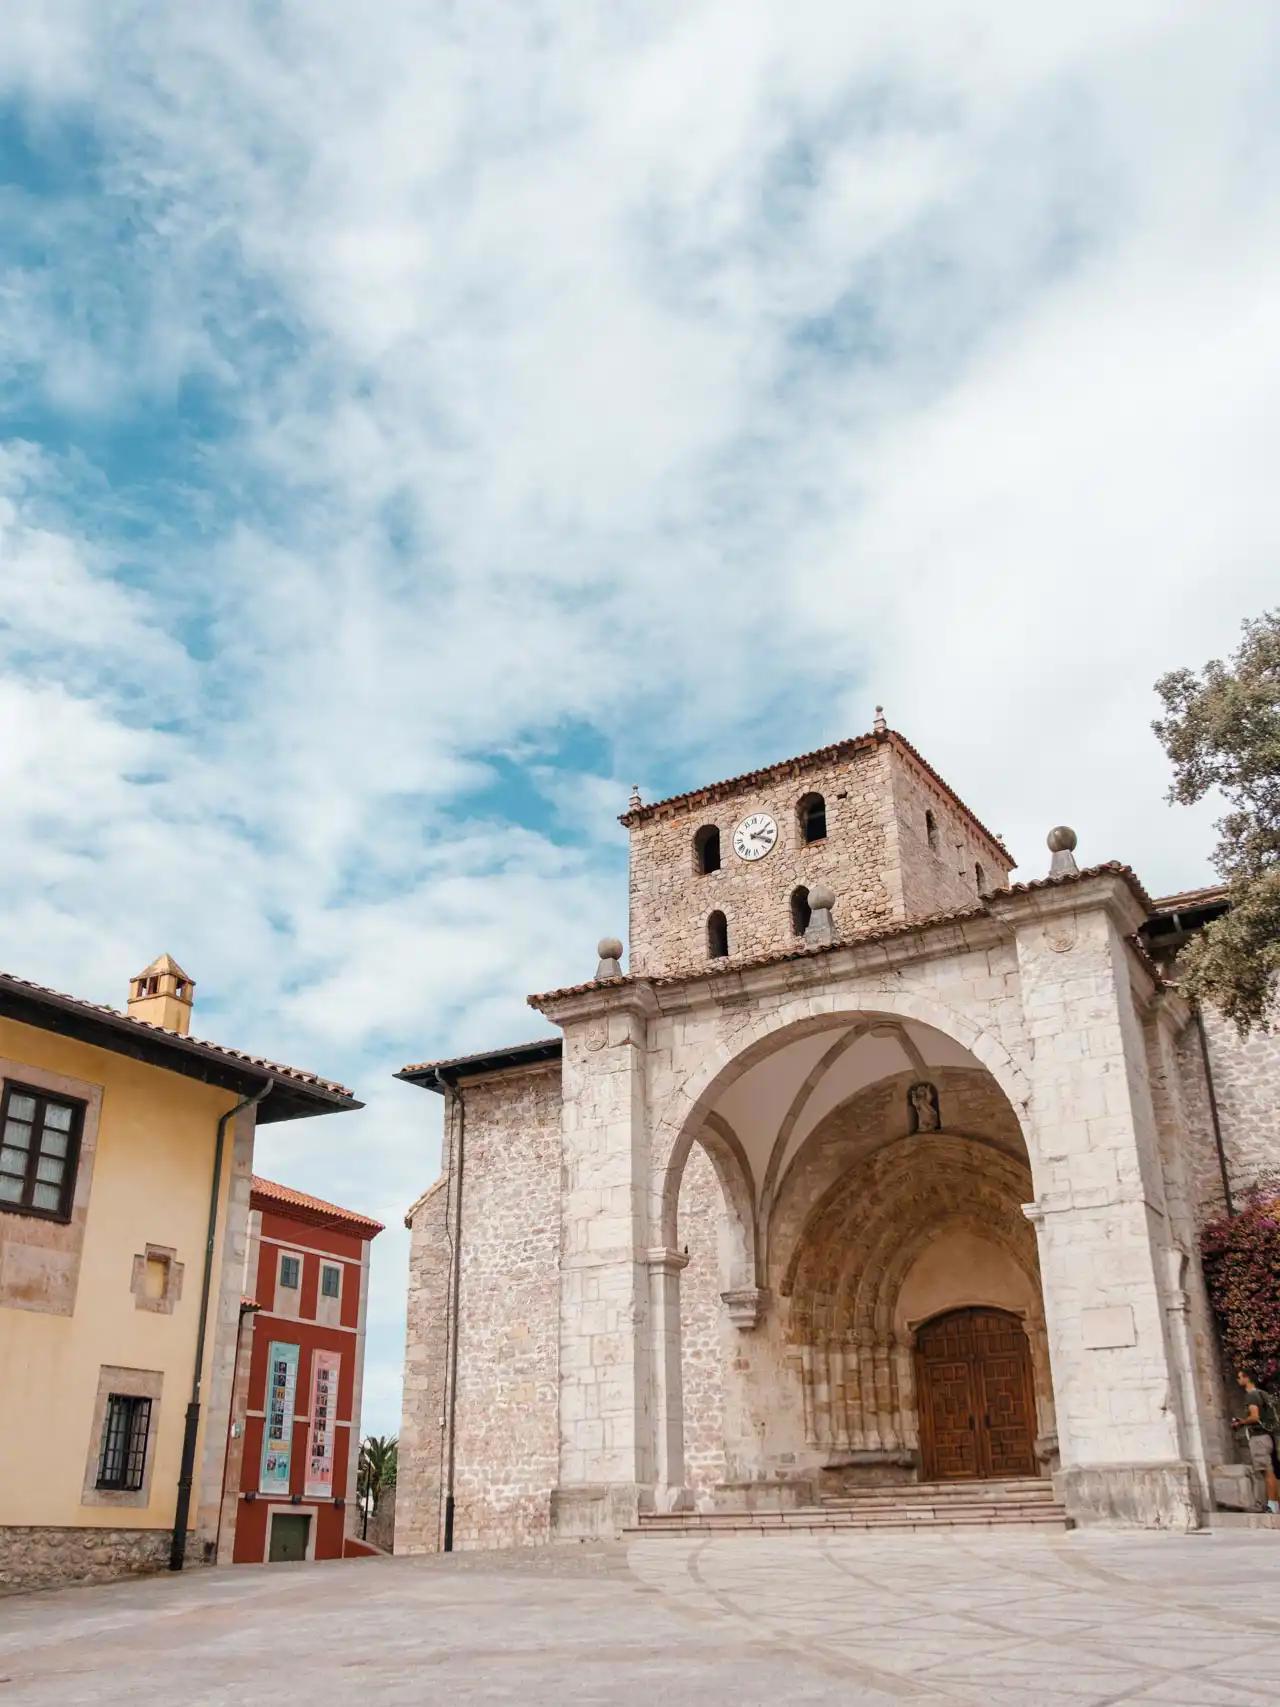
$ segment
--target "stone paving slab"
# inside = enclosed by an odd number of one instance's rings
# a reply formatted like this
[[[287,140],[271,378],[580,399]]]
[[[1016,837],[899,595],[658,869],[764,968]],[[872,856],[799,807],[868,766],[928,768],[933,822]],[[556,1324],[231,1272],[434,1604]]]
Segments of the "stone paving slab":
[[[752,1707],[839,1702],[851,1707],[954,1703],[975,1707],[1261,1707],[1280,1692],[1280,1544],[1268,1533],[1235,1530],[1206,1535],[875,1535],[666,1537],[623,1545],[218,1570],[0,1600],[0,1704],[4,1707],[69,1707],[73,1704],[282,1704],[462,1702],[595,1707]]]

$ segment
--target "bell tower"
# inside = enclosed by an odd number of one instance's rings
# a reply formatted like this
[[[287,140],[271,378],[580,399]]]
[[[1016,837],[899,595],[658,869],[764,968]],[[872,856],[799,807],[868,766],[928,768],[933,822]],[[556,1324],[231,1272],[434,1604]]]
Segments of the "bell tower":
[[[659,977],[811,946],[976,904],[983,892],[1004,886],[1014,863],[1006,848],[972,813],[905,738],[889,728],[878,708],[872,732],[647,806],[635,793],[621,821],[630,831],[630,972]]]

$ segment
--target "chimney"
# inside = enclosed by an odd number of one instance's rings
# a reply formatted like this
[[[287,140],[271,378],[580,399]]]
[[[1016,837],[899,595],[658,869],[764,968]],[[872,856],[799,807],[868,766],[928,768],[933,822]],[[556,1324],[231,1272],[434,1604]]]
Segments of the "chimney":
[[[194,992],[194,983],[170,955],[162,954],[130,981],[127,1010],[130,1017],[182,1035],[188,1035]]]

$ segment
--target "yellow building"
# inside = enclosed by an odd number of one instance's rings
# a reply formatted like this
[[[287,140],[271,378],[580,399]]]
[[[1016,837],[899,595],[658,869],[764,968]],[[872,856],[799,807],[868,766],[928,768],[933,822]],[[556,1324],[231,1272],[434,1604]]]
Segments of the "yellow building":
[[[188,1034],[194,985],[176,962],[164,955],[131,981],[127,1015],[0,974],[0,1546],[0,1588],[84,1580],[215,1556],[245,1258],[255,1125],[360,1107],[348,1090],[313,1075],[195,1039]]]

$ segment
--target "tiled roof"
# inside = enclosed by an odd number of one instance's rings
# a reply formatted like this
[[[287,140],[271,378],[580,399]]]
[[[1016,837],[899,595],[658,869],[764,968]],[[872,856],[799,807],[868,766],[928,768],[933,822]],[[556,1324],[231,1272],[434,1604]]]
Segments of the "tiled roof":
[[[1012,861],[1004,845],[981,821],[911,743],[897,731],[889,730],[882,735],[871,733],[843,740],[805,754],[779,761],[753,771],[633,808],[621,815],[619,821],[628,828],[641,823],[665,808],[689,805],[720,798],[798,770],[806,770],[836,762],[887,741],[906,753],[929,776],[1002,856]]]
[[[1153,911],[1157,913],[1169,913],[1192,910],[1198,907],[1213,905],[1227,901],[1230,892],[1227,884],[1215,884],[1158,898],[1153,903]]]
[[[107,1006],[79,999],[0,971],[0,1013],[21,1006],[38,1012],[41,1017],[26,1021],[74,1034],[76,1018],[91,1022],[96,1031],[92,1040],[102,1047],[156,1058],[158,1063],[189,1075],[197,1072],[201,1063],[267,1074],[282,1085],[305,1092],[317,1106],[308,1112],[321,1112],[320,1103],[330,1108],[354,1109],[363,1106],[345,1086],[303,1070],[160,1027]],[[269,1123],[272,1117],[269,1097],[259,1113],[259,1123]]]
[[[557,1036],[543,1038],[527,1043],[500,1047],[467,1055],[424,1062],[403,1067],[393,1076],[411,1082],[433,1079],[452,1071],[473,1075],[478,1072],[535,1063],[539,1061],[557,1058],[562,1052],[562,1039]],[[427,1088],[439,1088],[435,1084]]]
[[[252,1199],[260,1198],[288,1209],[304,1211],[311,1218],[321,1217],[328,1221],[340,1221],[356,1228],[368,1230],[369,1237],[385,1229],[384,1225],[371,1218],[255,1174],[252,1178]],[[253,1207],[263,1207],[255,1201]]]
[[[1107,874],[1123,876],[1137,899],[1149,913],[1154,910],[1155,905],[1131,867],[1123,862],[1108,861],[1076,871],[1008,885],[990,892],[993,897],[1005,894],[1019,894],[1040,891]]]
[[[940,925],[983,917],[990,911],[986,903],[1007,895],[1030,893],[1106,875],[1123,876],[1141,904],[1150,912],[1152,903],[1130,866],[1117,862],[1106,862],[1079,871],[989,890],[981,902],[968,907],[851,933],[827,945],[807,945],[742,959],[730,958],[680,973],[643,977],[629,974],[607,980],[595,980],[530,996],[526,999],[536,1010],[555,1000],[592,991],[637,984],[667,987],[698,979],[729,975],[778,963],[810,959],[846,949],[907,936]]]

